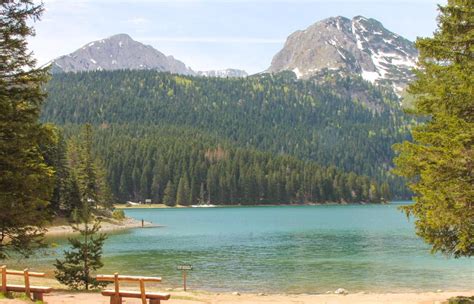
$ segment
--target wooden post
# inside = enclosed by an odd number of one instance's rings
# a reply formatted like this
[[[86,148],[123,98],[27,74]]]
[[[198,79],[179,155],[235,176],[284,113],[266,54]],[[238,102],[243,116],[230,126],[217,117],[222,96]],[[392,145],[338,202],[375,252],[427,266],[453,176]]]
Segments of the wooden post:
[[[145,287],[143,279],[140,279],[139,281],[140,285],[140,289],[141,295],[142,304],[146,304],[146,300]]]
[[[30,286],[29,277],[29,273],[28,275],[29,270],[27,267],[25,270],[24,268],[24,273],[25,289],[25,293],[28,298],[31,299]]]
[[[2,273],[2,292],[5,296],[7,293],[7,272],[6,265],[4,265],[1,267]]]
[[[121,300],[119,290],[119,284],[118,273],[114,273],[114,282],[115,290],[114,303],[117,304],[121,304]]]
[[[43,293],[41,292],[33,292],[33,301],[43,301]]]
[[[178,264],[177,269],[182,271],[183,279],[183,290],[186,291],[187,289],[187,281],[186,283],[187,277],[187,270],[191,270],[193,269],[192,265],[188,264],[182,264],[184,265],[179,265]]]
[[[183,270],[183,290],[186,291],[186,270]]]

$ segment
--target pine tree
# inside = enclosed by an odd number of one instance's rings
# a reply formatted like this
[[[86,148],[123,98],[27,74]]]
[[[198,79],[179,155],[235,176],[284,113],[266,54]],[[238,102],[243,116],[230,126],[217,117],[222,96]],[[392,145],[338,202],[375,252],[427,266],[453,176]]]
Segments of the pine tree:
[[[181,177],[179,182],[178,185],[176,197],[176,204],[179,205],[185,206],[190,204],[190,193],[189,184],[186,176],[182,177]]]
[[[160,176],[156,173],[155,173],[152,180],[151,189],[152,197],[153,201],[159,201],[160,199],[161,188],[160,187],[160,180],[161,182]]]
[[[98,193],[99,201],[102,207],[108,210],[112,210],[113,208],[114,197],[110,188],[109,184],[107,180],[107,173],[104,165],[101,160],[96,158],[95,165],[97,172]]]
[[[110,209],[112,207],[113,197],[110,188],[106,179],[106,173],[102,161],[93,154],[93,133],[91,125],[87,124],[82,128],[79,138],[74,138],[70,140],[69,157],[71,167],[76,177],[80,193],[81,201],[86,202],[92,207],[92,211],[96,212],[100,208]]]
[[[163,202],[165,205],[170,206],[174,206],[176,205],[175,196],[176,192],[173,185],[172,181],[168,181],[167,185],[164,191]]]
[[[38,120],[41,108],[45,95],[41,87],[46,81],[48,76],[48,70],[35,68],[36,62],[27,47],[27,38],[34,35],[34,29],[27,24],[39,19],[43,11],[43,5],[36,5],[35,1],[21,0],[2,1],[0,8],[0,191],[0,259],[6,258],[9,251],[15,251],[25,256],[29,255],[35,247],[40,246],[45,225],[49,217],[48,202],[52,194],[54,171],[45,163],[40,146],[51,141],[52,136],[51,130],[41,125]]]
[[[146,199],[150,198],[150,191],[149,187],[151,180],[151,170],[150,159],[147,159],[146,165],[143,167],[141,176],[140,177],[140,195],[142,199]]]
[[[103,285],[95,280],[92,275],[92,273],[103,266],[101,259],[103,245],[107,237],[105,234],[98,234],[100,227],[100,221],[96,219],[94,213],[97,213],[97,208],[99,203],[102,207],[108,207],[105,202],[111,202],[111,197],[108,185],[105,181],[105,171],[102,167],[100,161],[94,157],[92,150],[92,129],[90,125],[85,125],[80,135],[80,139],[72,139],[69,151],[70,155],[70,163],[73,168],[69,180],[72,197],[80,199],[77,207],[74,211],[74,217],[75,224],[71,225],[75,231],[79,232],[82,238],[69,238],[72,249],[64,252],[64,260],[57,259],[55,264],[56,270],[55,274],[57,279],[64,284],[74,289],[80,289],[84,288],[87,290]]]
[[[59,216],[71,217],[72,211],[80,207],[80,194],[78,190],[77,181],[69,165],[67,154],[67,145],[63,135],[59,129],[52,127],[53,133],[53,140],[52,144],[42,148],[45,152],[45,160],[47,164],[53,167],[55,172],[54,179],[55,182],[53,194],[49,205],[50,213]]]
[[[55,187],[53,197],[50,204],[50,208],[55,212],[61,212],[67,209],[68,200],[68,196],[67,194],[70,189],[68,189],[68,181],[70,178],[70,170],[67,159],[66,143],[62,135],[59,132],[56,148],[55,154],[55,158],[52,165],[55,170]]]
[[[216,176],[215,171],[215,167],[213,166],[209,168],[206,181],[207,195],[207,203],[213,203],[216,197],[215,193],[217,189]]]
[[[188,202],[192,205],[197,203],[199,195],[199,185],[197,182],[197,177],[194,175],[192,175],[192,177],[190,187],[190,202]]]
[[[206,194],[205,187],[204,183],[201,183],[200,188],[199,199],[199,203],[204,204],[206,201]]]
[[[407,178],[409,186],[415,194],[415,203],[404,208],[405,212],[416,217],[416,233],[432,246],[432,252],[439,252],[457,257],[474,255],[474,177],[473,173],[474,163],[474,94],[473,90],[474,76],[474,2],[469,0],[448,0],[447,6],[439,6],[440,11],[438,29],[432,38],[421,38],[417,40],[416,45],[420,52],[417,80],[410,85],[409,92],[415,96],[414,113],[428,118],[427,122],[412,130],[413,142],[405,142],[394,147],[399,154],[395,161],[397,166],[396,173]]]
[[[97,169],[95,165],[95,160],[92,153],[92,128],[90,124],[86,124],[83,128],[81,133],[79,151],[79,164],[76,172],[80,187],[82,200],[89,203],[96,208],[99,203],[100,198],[99,193],[99,185]]]
[[[64,251],[64,260],[57,259],[54,265],[56,267],[55,276],[57,280],[73,289],[83,289],[87,290],[101,286],[105,286],[104,282],[98,282],[93,276],[95,271],[104,266],[101,260],[103,251],[102,250],[104,243],[107,238],[105,234],[98,233],[100,229],[100,222],[94,218],[87,202],[84,202],[83,208],[76,211],[76,224],[73,226],[74,230],[80,233],[81,238],[69,238],[68,240],[72,248],[69,250]]]
[[[73,212],[76,210],[80,210],[82,206],[81,195],[78,182],[74,172],[71,171],[71,173],[65,182],[67,186],[65,186],[67,190],[65,194],[65,213],[71,218],[74,214]]]
[[[121,174],[118,188],[119,194],[122,198],[129,199],[131,196],[131,192],[129,189],[129,180],[128,175],[126,171],[126,169],[124,169]]]

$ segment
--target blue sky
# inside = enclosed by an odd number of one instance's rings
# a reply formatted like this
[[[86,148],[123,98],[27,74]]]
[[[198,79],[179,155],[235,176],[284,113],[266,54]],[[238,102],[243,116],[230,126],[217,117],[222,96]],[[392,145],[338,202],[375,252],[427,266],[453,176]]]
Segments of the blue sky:
[[[287,36],[298,29],[303,29],[317,21],[328,17],[341,15],[351,18],[357,15],[374,18],[382,22],[386,28],[414,41],[417,36],[431,36],[436,27],[437,3],[445,3],[445,0],[252,0],[78,0],[44,0],[46,11],[41,22],[34,24],[38,35],[30,40],[30,46],[41,64],[54,58],[71,52],[91,41],[101,39],[119,33],[126,33],[136,40],[151,45],[167,55],[172,55],[195,70],[221,69],[229,67],[243,69],[251,73],[260,72],[268,67],[274,54],[281,49]]]

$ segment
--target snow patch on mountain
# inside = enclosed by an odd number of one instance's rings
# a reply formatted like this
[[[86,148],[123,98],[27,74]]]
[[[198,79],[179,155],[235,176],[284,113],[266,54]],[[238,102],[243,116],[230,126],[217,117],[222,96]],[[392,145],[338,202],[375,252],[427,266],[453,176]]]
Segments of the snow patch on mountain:
[[[300,72],[299,68],[294,68],[292,71],[294,72],[298,79],[299,78],[300,78],[304,75]]]
[[[200,71],[196,73],[200,76],[207,77],[233,78],[240,77],[247,77],[248,75],[247,71],[236,69],[225,69],[223,70],[216,70]]]
[[[275,55],[267,72],[277,72],[286,70],[293,71],[298,78],[309,78],[319,73],[322,69],[338,70],[346,74],[358,74],[366,80],[376,84],[391,86],[399,94],[413,78],[412,70],[415,66],[418,54],[412,42],[384,28],[380,22],[374,19],[370,19],[360,16],[350,19],[343,17],[334,17],[325,19],[314,24],[302,31],[297,31],[289,36],[282,50]]]
[[[362,70],[362,75],[361,73],[362,78],[363,78],[368,81],[372,83],[376,83],[374,82],[379,79],[382,76],[377,72],[373,72]]]

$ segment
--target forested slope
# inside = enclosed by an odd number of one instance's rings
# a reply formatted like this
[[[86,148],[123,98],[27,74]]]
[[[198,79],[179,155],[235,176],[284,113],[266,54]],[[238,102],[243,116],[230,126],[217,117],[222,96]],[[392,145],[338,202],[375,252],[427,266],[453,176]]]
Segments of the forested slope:
[[[385,94],[361,80],[339,78],[337,87],[323,84],[310,80],[304,81],[296,80],[288,73],[277,75],[261,75],[240,79],[228,79],[188,77],[150,71],[114,71],[55,75],[47,87],[49,97],[43,111],[43,120],[61,124],[79,124],[89,122],[102,127],[108,126],[117,141],[127,132],[140,131],[142,137],[153,136],[173,127],[185,128],[230,144],[236,149],[255,149],[284,157],[289,155],[301,160],[310,160],[324,167],[334,166],[346,172],[353,172],[371,177],[379,182],[388,181],[395,195],[403,195],[404,189],[388,172],[393,154],[390,146],[407,138],[408,124],[411,118],[402,113],[390,95]],[[139,196],[135,190],[125,191],[116,188],[113,192],[123,198],[127,192],[133,198]],[[178,144],[188,140],[177,135],[173,140]],[[358,88],[358,94],[351,91],[352,86]],[[112,143],[102,145],[109,150]],[[144,165],[136,170],[145,171]],[[339,90],[344,84],[346,89]],[[122,151],[124,155],[131,152]]]
[[[387,184],[380,185],[367,177],[359,176],[354,173],[345,173],[333,166],[327,167],[320,166],[313,161],[303,161],[289,155],[275,156],[271,153],[247,148],[239,148],[217,138],[205,135],[193,129],[131,125],[112,125],[103,126],[95,132],[96,151],[102,158],[109,176],[108,180],[112,191],[120,201],[132,199],[143,200],[150,197],[156,202],[164,202],[170,205],[178,204],[185,205],[207,202],[218,204],[260,204],[326,202],[380,202],[381,198],[389,196]],[[76,133],[77,127],[69,126],[68,131]]]

